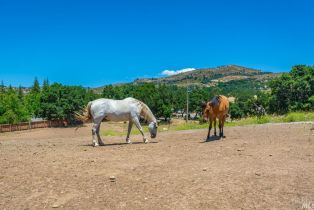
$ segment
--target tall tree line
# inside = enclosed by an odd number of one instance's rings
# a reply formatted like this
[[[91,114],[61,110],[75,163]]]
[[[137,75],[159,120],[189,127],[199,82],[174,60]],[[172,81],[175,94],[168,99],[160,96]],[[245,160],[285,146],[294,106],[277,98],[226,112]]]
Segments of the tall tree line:
[[[215,95],[222,94],[235,97],[235,102],[231,104],[230,113],[232,118],[239,118],[254,115],[256,115],[255,105],[264,107],[267,113],[282,114],[292,111],[314,111],[314,66],[298,65],[293,67],[289,73],[285,73],[269,82],[266,89],[261,88],[266,85],[256,80],[250,80],[232,81],[224,83],[220,83],[213,87],[204,87],[196,86],[182,87],[174,85],[155,84],[151,83],[135,84],[127,84],[115,86],[111,85],[105,86],[101,94],[95,94],[93,90],[77,86],[68,86],[57,83],[49,84],[49,80],[44,80],[41,87],[36,77],[30,91],[25,93],[23,88],[19,88],[5,87],[1,81],[0,90],[0,123],[16,123],[30,120],[31,118],[38,117],[50,120],[66,120],[71,123],[75,121],[75,113],[83,109],[87,102],[101,97],[115,99],[122,99],[128,97],[134,97],[146,103],[157,117],[161,117],[170,118],[173,112],[181,111],[185,111],[187,94],[189,94],[189,110],[192,112],[200,112],[200,105],[203,101],[207,101]]]
[[[170,118],[172,113],[178,111],[184,111],[186,107],[187,90],[189,93],[189,105],[191,111],[200,111],[200,105],[202,101],[206,101],[210,98],[211,88],[202,88],[198,86],[185,87],[181,87],[174,85],[163,85],[165,84],[158,85],[151,83],[145,83],[141,84],[128,84],[119,86],[115,86],[109,85],[103,88],[102,97],[107,98],[118,99],[122,99],[128,97],[133,97],[146,103],[157,117],[161,117]]]
[[[0,88],[0,124],[8,123],[13,124],[11,123],[25,122],[31,120],[31,118],[42,118],[50,120],[66,120],[71,123],[75,121],[75,112],[81,110],[88,101],[94,100],[97,96],[92,90],[77,86],[67,86],[57,83],[49,84],[48,80],[44,80],[42,87],[41,87],[36,77],[33,84],[28,93],[21,87],[15,89],[10,86],[5,88],[2,81]]]

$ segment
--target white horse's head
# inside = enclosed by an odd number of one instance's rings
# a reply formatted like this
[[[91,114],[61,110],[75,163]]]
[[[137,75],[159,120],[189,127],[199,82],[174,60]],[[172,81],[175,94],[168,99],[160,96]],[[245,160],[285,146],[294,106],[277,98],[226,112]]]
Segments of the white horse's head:
[[[152,138],[156,138],[157,134],[157,129],[158,127],[157,122],[151,122],[148,127],[151,137]]]

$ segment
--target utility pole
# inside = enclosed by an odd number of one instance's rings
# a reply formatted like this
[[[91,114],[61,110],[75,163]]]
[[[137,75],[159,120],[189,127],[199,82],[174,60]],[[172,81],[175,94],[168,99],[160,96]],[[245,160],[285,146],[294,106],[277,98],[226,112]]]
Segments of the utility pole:
[[[186,97],[187,101],[186,102],[186,123],[188,123],[189,109],[189,89],[187,85],[187,90]]]

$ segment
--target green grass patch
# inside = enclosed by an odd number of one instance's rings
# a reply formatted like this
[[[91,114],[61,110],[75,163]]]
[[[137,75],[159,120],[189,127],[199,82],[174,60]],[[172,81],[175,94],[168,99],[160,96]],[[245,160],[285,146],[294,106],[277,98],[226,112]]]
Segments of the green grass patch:
[[[258,124],[273,123],[295,122],[308,121],[314,121],[314,112],[292,112],[282,116],[268,115],[260,117],[249,117],[224,123],[228,127],[237,126],[241,126]],[[201,123],[201,124],[197,121],[189,121],[188,123],[184,122],[174,125],[163,124],[161,123],[158,128],[158,132],[173,131],[187,130],[198,129],[208,128],[208,123]],[[108,129],[101,130],[101,136],[126,136],[127,132],[127,123],[118,130]],[[137,135],[141,133],[134,125],[132,130],[131,135]],[[149,133],[147,124],[142,126],[145,134]],[[218,127],[218,120],[217,122],[217,129]]]
[[[271,117],[269,116],[263,116],[256,118],[256,123],[259,124],[263,124],[271,122]]]
[[[104,129],[100,131],[101,136],[122,136],[127,135],[127,131],[128,127],[127,124],[125,125],[121,125],[121,127],[120,129],[116,129],[104,128]],[[140,133],[140,132],[134,124],[130,135],[139,135]],[[158,127],[158,132],[162,132],[168,130],[168,128],[165,130],[164,128],[168,127],[168,125],[162,125]],[[147,125],[142,125],[142,126],[144,133],[148,133],[149,132],[148,127]]]
[[[177,130],[175,131],[183,130],[198,129],[207,128],[209,124],[205,123],[200,124],[197,122],[190,121],[189,123],[184,123],[174,126],[170,126],[170,130]]]
[[[254,118],[252,117],[247,117],[249,118],[244,118],[239,120],[235,120],[230,122],[226,122],[225,125],[225,126],[229,127],[236,126],[241,126],[253,124],[257,124],[257,120],[255,116]]]
[[[260,117],[261,118],[255,117],[250,117],[237,120],[230,122],[226,122],[226,126],[239,126],[255,124],[275,123],[294,122],[313,121],[314,123],[314,112],[291,112],[286,115],[280,116],[272,115],[268,115]]]
[[[123,133],[115,130],[105,129],[100,131],[102,137],[103,136],[121,136],[122,134]]]
[[[293,113],[288,113],[283,119],[284,122],[291,122],[308,121],[314,121],[314,112],[291,112]]]

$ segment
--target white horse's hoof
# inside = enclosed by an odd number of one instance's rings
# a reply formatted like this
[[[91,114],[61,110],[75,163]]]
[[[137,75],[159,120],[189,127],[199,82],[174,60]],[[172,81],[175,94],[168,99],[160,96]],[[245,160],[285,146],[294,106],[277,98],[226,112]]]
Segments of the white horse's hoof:
[[[144,143],[147,144],[148,142],[148,140],[146,139],[144,139]]]
[[[93,143],[94,148],[95,147],[98,147],[100,145],[97,143]]]
[[[132,143],[128,138],[126,141],[127,144],[132,144]]]

